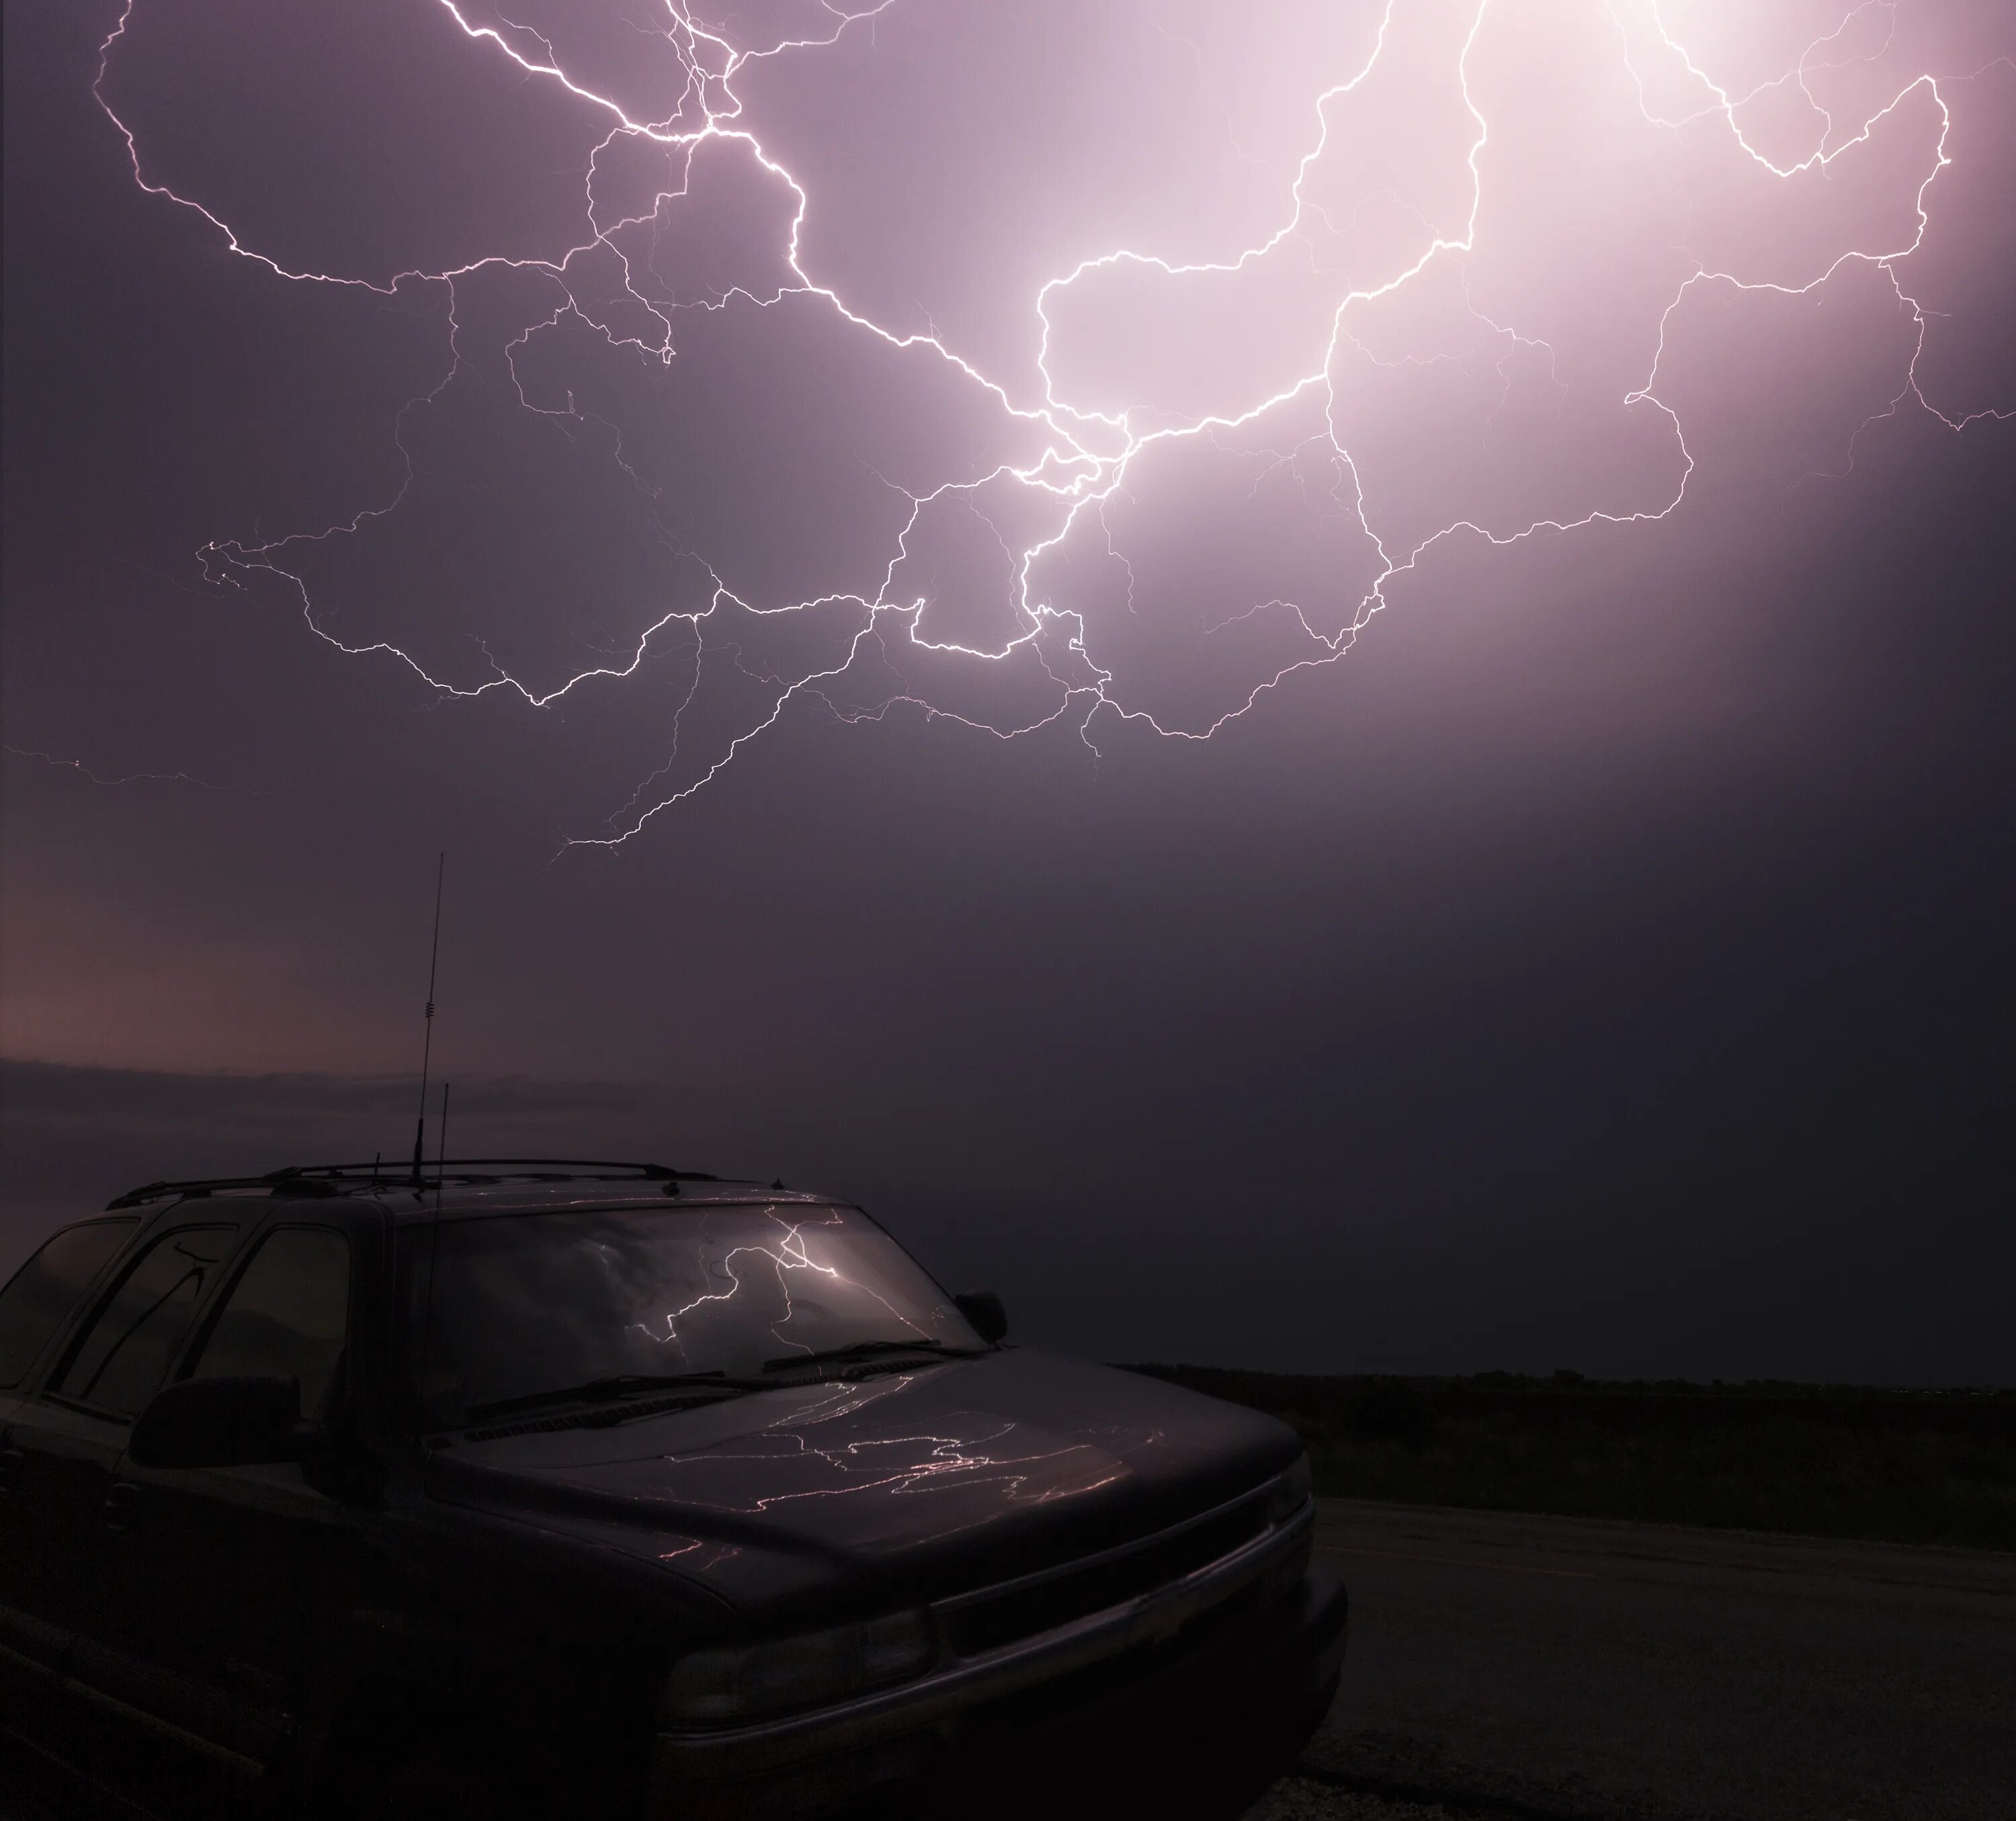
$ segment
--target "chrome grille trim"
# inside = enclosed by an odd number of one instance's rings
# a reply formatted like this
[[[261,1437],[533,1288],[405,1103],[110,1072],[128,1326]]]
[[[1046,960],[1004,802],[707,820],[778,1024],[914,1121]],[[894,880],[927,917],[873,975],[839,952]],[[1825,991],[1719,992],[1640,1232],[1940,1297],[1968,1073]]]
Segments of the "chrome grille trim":
[[[956,1657],[974,1661],[1021,1640],[1060,1628],[1186,1579],[1238,1552],[1265,1533],[1268,1486],[1265,1486],[1146,1536],[1035,1572],[941,1600],[932,1607],[945,1646]]]
[[[958,1719],[972,1710],[1140,1648],[1172,1641],[1195,1620],[1305,1561],[1314,1526],[1313,1500],[1229,1554],[1152,1592],[971,1658],[947,1657],[916,1680],[823,1708],[724,1731],[658,1732],[657,1774],[675,1778],[697,1774],[711,1779],[751,1774]],[[978,1592],[998,1594],[1010,1582]]]

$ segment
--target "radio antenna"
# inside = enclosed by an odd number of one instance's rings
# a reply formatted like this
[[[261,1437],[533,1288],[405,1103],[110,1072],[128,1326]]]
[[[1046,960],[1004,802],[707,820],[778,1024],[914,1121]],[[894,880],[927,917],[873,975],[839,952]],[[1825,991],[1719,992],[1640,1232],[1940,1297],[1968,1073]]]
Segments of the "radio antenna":
[[[445,1143],[448,1116],[450,1084],[445,1081],[442,1087],[440,1121],[437,1140],[437,1179],[435,1186],[435,1200],[436,1244],[437,1247],[437,1234],[442,1191],[445,1179]]]
[[[442,1193],[445,1179],[445,1141],[449,1101],[449,1083],[443,1082],[433,1219],[430,1222],[426,1293],[420,1333],[419,1369],[423,1390],[430,1375],[431,1314],[434,1279],[437,1273]],[[416,1199],[419,1197],[422,1184],[416,1166],[415,1184]]]
[[[445,851],[438,856],[436,900],[430,955],[429,984],[425,1006],[423,1065],[420,1079],[419,1111],[412,1166],[412,1185],[417,1192],[423,1186],[425,1114],[430,1055],[432,1022],[435,1011],[434,995],[437,976]]]

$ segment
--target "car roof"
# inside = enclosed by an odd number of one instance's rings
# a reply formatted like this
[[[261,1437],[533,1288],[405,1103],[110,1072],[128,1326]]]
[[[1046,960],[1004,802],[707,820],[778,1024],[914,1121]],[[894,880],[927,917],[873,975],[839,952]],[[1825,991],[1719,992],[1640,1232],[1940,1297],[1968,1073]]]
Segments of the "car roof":
[[[153,1182],[113,1199],[106,1211],[225,1199],[376,1204],[402,1222],[434,1216],[466,1218],[510,1213],[558,1212],[570,1209],[764,1204],[832,1204],[831,1197],[787,1189],[781,1182],[731,1179],[651,1164],[545,1159],[437,1160],[416,1174],[409,1168],[383,1163],[294,1166],[258,1175]]]
[[[682,1184],[675,1197],[663,1190],[643,1193],[632,1188],[579,1183],[535,1186],[457,1186],[452,1182],[437,1198],[430,1184],[416,1192],[409,1186],[381,1190],[373,1199],[401,1225],[438,1217],[448,1220],[510,1214],[562,1213],[571,1210],[673,1211],[716,1206],[833,1206],[833,1197],[774,1187],[762,1183],[715,1181],[689,1187]]]

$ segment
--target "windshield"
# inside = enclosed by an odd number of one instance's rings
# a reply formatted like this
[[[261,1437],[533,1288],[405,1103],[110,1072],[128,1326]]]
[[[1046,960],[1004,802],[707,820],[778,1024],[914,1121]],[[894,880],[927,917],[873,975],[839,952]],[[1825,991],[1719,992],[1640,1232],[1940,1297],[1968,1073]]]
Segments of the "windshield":
[[[789,1383],[792,1366],[841,1350],[893,1342],[974,1351],[983,1344],[937,1284],[884,1232],[857,1210],[797,1204],[682,1207],[673,1202],[662,1210],[567,1211],[444,1222],[417,1251],[420,1259],[434,1256],[431,1293],[416,1287],[416,1319],[427,1353],[416,1375],[430,1425],[454,1427],[501,1404],[574,1387],[689,1373]]]

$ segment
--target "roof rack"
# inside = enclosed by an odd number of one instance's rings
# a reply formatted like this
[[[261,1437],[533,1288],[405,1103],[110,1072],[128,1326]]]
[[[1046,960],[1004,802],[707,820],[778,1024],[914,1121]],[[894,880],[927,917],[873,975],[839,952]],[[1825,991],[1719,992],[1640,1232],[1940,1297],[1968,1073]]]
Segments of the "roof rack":
[[[408,1168],[380,1161],[365,1163],[287,1167],[260,1175],[156,1181],[120,1195],[106,1204],[107,1212],[171,1197],[201,1199],[221,1191],[266,1189],[272,1196],[315,1197],[373,1189],[408,1187],[416,1180]],[[423,1186],[434,1186],[458,1180],[469,1183],[497,1182],[509,1179],[565,1181],[585,1176],[608,1181],[607,1172],[623,1171],[643,1181],[675,1185],[679,1181],[711,1182],[720,1179],[710,1173],[681,1170],[653,1163],[599,1160],[522,1158],[449,1159],[431,1165],[420,1179]]]

